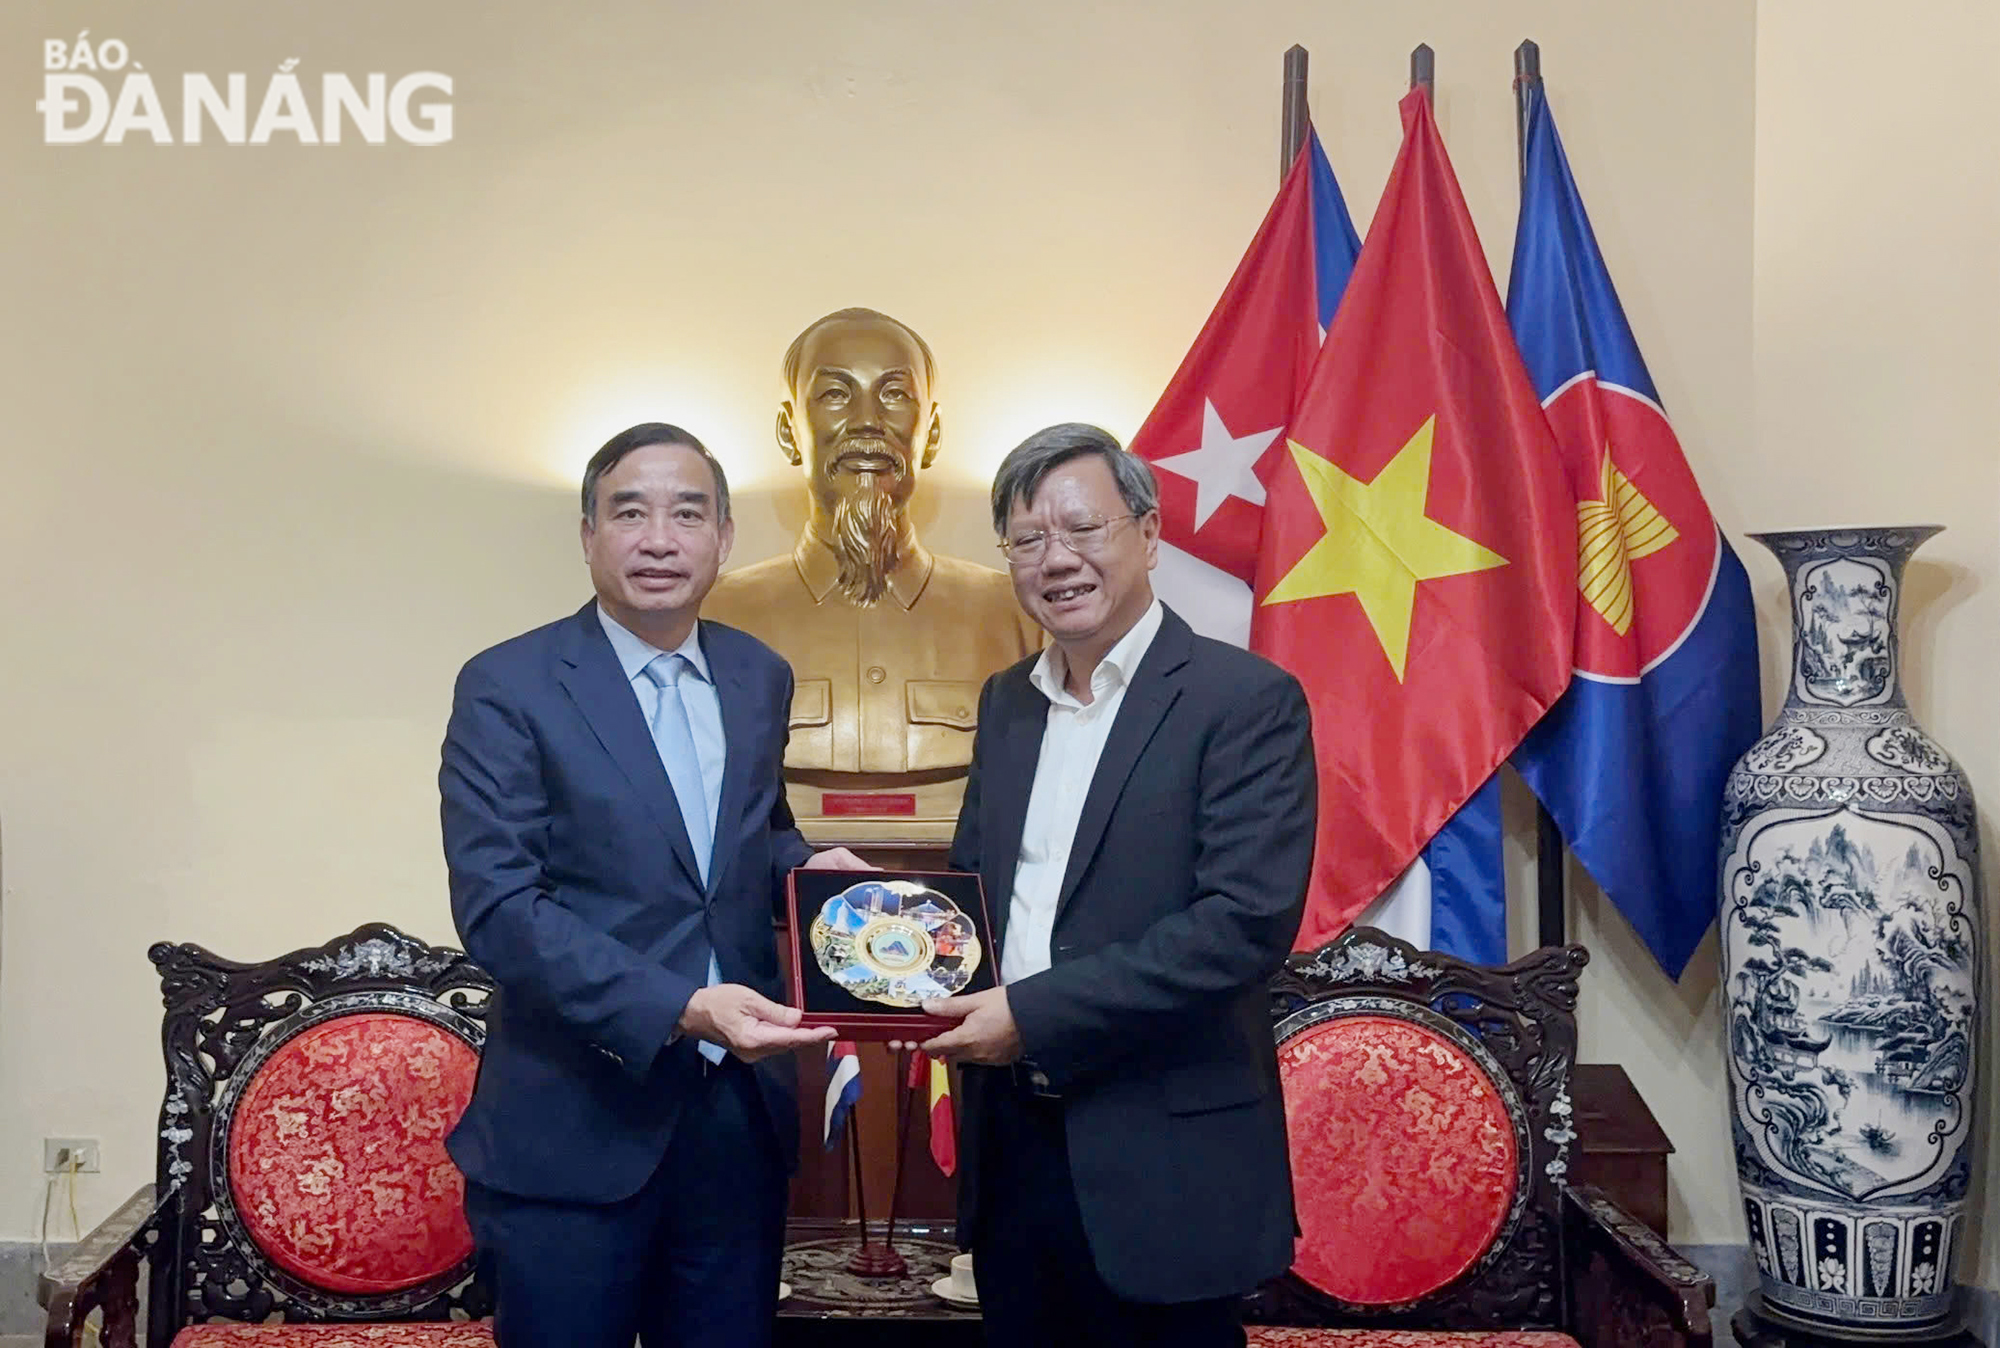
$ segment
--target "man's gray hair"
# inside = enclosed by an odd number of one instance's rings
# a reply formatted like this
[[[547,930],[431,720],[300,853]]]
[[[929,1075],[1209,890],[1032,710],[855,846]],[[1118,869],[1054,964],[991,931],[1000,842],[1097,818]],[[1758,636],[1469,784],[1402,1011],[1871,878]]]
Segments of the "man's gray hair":
[[[625,457],[639,449],[655,445],[678,446],[690,449],[706,462],[712,472],[716,487],[716,509],[718,523],[725,524],[731,521],[731,496],[726,474],[721,463],[696,436],[680,427],[667,423],[651,422],[633,426],[614,436],[595,452],[586,465],[581,484],[581,501],[583,518],[594,525],[599,482]]]
[[[1087,454],[1101,458],[1110,470],[1127,510],[1139,517],[1158,508],[1160,494],[1150,464],[1125,450],[1114,436],[1098,427],[1082,423],[1061,423],[1035,432],[1008,454],[997,471],[990,496],[995,533],[1003,536],[1015,505],[1030,503],[1049,474],[1065,463]]]

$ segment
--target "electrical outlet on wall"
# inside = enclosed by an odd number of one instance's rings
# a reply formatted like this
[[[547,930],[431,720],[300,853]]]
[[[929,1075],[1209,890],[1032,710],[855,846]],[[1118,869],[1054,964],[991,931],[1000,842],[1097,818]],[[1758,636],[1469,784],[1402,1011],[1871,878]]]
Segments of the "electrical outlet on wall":
[[[44,1172],[50,1174],[63,1174],[74,1168],[79,1173],[95,1173],[99,1171],[99,1141],[93,1138],[52,1138],[44,1138]]]

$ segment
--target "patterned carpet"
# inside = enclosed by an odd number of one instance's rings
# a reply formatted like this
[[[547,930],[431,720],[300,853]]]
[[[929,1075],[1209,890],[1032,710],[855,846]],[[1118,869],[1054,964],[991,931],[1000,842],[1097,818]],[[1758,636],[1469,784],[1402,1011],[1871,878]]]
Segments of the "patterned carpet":
[[[930,1292],[931,1284],[949,1275],[949,1259],[958,1251],[953,1243],[935,1237],[898,1234],[895,1247],[908,1263],[909,1273],[900,1279],[867,1279],[848,1273],[845,1266],[857,1243],[853,1236],[794,1241],[785,1252],[783,1279],[793,1287],[793,1294],[780,1308],[781,1317],[837,1315],[879,1319],[978,1319],[978,1311],[955,1309]]]

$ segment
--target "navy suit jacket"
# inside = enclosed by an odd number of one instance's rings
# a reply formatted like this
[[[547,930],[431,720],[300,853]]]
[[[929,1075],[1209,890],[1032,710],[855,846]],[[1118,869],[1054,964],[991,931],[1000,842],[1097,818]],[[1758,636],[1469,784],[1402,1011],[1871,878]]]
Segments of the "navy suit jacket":
[[[701,1081],[704,1066],[691,1039],[671,1039],[688,998],[705,982],[711,948],[724,978],[782,999],[773,924],[785,874],[811,855],[787,808],[781,777],[793,678],[783,659],[745,632],[703,621],[699,632],[720,705],[727,750],[709,882],[703,885],[671,785],[635,698],[592,602],[573,615],[481,652],[460,672],[441,758],[442,829],[454,920],[465,949],[499,985],[472,1103],[448,1141],[450,1154],[469,1180],[523,1198],[609,1203],[635,1194],[660,1164],[684,1101]],[[797,1151],[796,1068],[789,1054],[755,1064],[777,1146],[789,1170]]]
[[[1007,985],[1025,1055],[1060,1093],[1076,1202],[1098,1271],[1116,1293],[1141,1302],[1176,1302],[1242,1293],[1290,1266],[1295,1226],[1285,1124],[1267,988],[1300,925],[1314,847],[1316,788],[1308,702],[1294,677],[1254,654],[1197,635],[1170,609],[1126,689],[1083,803],[1059,896],[1050,945],[1051,969]],[[991,677],[982,694],[974,753],[950,864],[981,874],[999,948],[1003,947],[1024,826],[1050,704],[1028,677],[1039,655]],[[989,1092],[1011,1089],[997,1069],[967,1066],[959,1199],[961,1240],[981,1230],[983,1137]]]

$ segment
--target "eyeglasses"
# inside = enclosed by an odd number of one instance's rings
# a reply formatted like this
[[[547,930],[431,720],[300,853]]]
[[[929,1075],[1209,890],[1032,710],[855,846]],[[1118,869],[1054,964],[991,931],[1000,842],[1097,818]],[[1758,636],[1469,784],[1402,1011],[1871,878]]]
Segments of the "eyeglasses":
[[[1091,516],[1071,525],[1050,530],[1030,530],[1011,535],[998,544],[1012,567],[1025,568],[1037,565],[1043,560],[1051,540],[1058,540],[1071,551],[1081,556],[1094,555],[1108,543],[1112,530],[1111,526],[1119,521],[1135,519],[1138,515],[1129,513],[1108,518]]]

